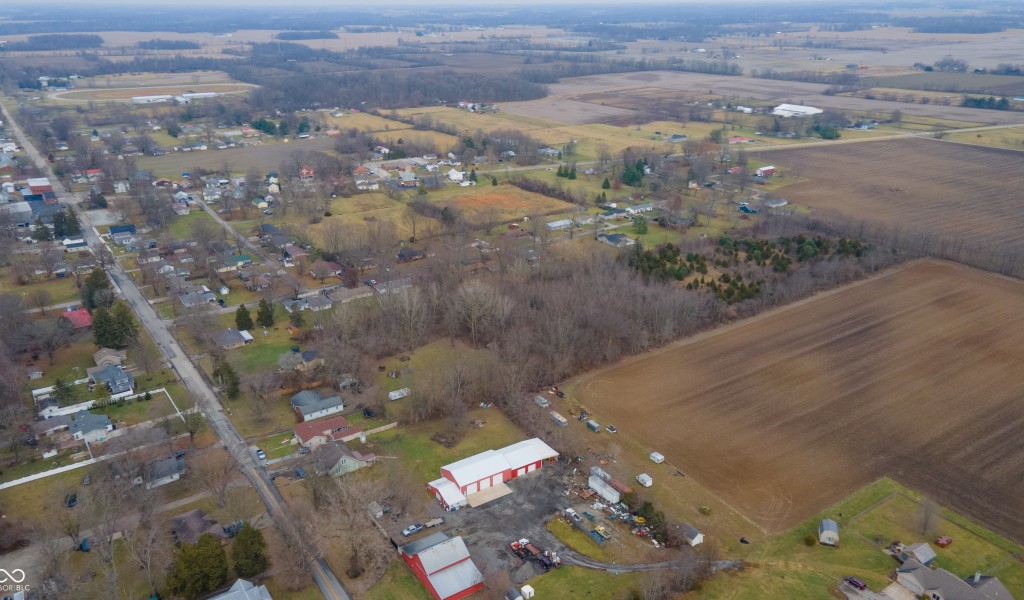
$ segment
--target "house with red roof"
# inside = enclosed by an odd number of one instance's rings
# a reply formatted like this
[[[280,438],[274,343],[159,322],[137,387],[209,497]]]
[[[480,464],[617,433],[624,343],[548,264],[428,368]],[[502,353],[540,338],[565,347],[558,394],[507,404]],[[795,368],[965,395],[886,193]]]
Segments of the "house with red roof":
[[[331,441],[347,441],[357,438],[361,432],[361,428],[351,425],[344,416],[334,416],[328,418],[318,419],[297,424],[294,429],[295,437],[301,446],[314,449],[318,446]]]
[[[473,562],[461,536],[450,538],[443,532],[438,532],[403,546],[401,550],[402,557],[431,594],[437,600],[457,600],[471,595],[484,587],[482,574]]]
[[[306,181],[310,181],[314,178],[315,172],[313,168],[307,164],[303,164],[299,170],[299,174],[300,180]]]
[[[80,308],[73,310],[68,310],[66,309],[62,316],[68,319],[72,324],[75,330],[76,329],[91,327],[92,323],[92,319],[89,311],[85,308]]]

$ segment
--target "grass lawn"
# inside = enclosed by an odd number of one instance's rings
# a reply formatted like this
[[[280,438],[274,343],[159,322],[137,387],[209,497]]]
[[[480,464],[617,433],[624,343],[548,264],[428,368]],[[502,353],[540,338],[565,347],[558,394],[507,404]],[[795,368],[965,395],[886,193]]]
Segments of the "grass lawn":
[[[609,548],[600,546],[591,537],[564,521],[557,519],[551,519],[546,523],[546,528],[568,547],[584,555],[605,562],[614,562],[615,558]]]
[[[12,467],[4,468],[0,474],[0,482],[12,481],[30,475],[46,471],[61,465],[72,464],[71,455],[75,454],[80,450],[76,449],[63,451],[54,457],[46,459],[41,458],[38,450],[22,446],[19,450],[19,457],[23,462]],[[4,461],[14,459],[14,453],[5,449],[1,455]]]
[[[117,404],[96,407],[90,411],[99,414],[106,414],[118,427],[134,425],[176,413],[165,393],[157,393],[152,395],[151,401],[140,398],[128,400]]]
[[[889,583],[889,577],[899,565],[881,551],[881,547],[896,539],[909,543],[925,539],[912,529],[913,518],[919,513],[917,494],[891,480],[884,478],[864,488],[813,518],[760,544],[751,545],[745,559],[749,566],[742,571],[725,573],[712,578],[693,598],[737,600],[767,598],[817,599],[827,597],[831,588],[848,574],[866,581],[872,589],[880,590]],[[946,549],[934,547],[938,554],[936,565],[952,569],[957,576],[966,576],[979,569],[985,574],[997,574],[1012,593],[1019,595],[1024,591],[1024,568],[1018,560],[1011,557],[1012,552],[1020,553],[1022,548],[943,509],[939,533],[954,537],[954,543]],[[842,542],[838,548],[804,544],[805,535],[816,533],[818,522],[827,517],[838,521]]]
[[[283,600],[322,600],[323,596],[317,587],[312,584],[303,589],[296,592],[290,592],[276,582],[272,577],[271,579],[262,582],[267,588],[270,593],[272,598]]]
[[[262,422],[258,421],[249,407],[249,401],[248,394],[244,392],[237,400],[224,400],[225,412],[241,435],[246,438],[253,437],[261,437],[273,432],[285,429],[291,430],[297,422],[295,414],[290,407],[288,395],[283,395],[273,401],[267,408]]]
[[[460,434],[459,441],[453,448],[449,449],[430,439],[432,435],[439,432],[446,434],[452,434],[449,421],[445,419],[421,422],[375,434],[368,439],[367,447],[378,455],[398,455],[418,481],[431,481],[439,477],[439,468],[444,465],[489,449],[499,448],[523,440],[525,435],[501,413],[495,409],[477,409],[468,411],[467,421],[482,420],[487,422],[481,429],[468,428]]]
[[[3,293],[22,298],[26,308],[33,309],[38,307],[29,304],[27,295],[36,290],[44,290],[51,295],[50,305],[60,304],[80,300],[80,292],[76,286],[74,278],[70,277],[44,279],[44,275],[40,275],[32,282],[24,285],[16,284],[11,274],[11,267],[0,268],[0,279]],[[58,314],[59,310],[48,310],[47,316]]]
[[[204,221],[216,226],[212,218],[203,210],[195,209],[185,216],[176,216],[168,229],[169,234],[175,239],[180,240],[190,239],[192,236],[192,229],[197,222]]]
[[[632,589],[637,588],[639,577],[636,573],[612,574],[571,566],[564,566],[534,578],[528,583],[536,589],[537,598],[553,598],[566,599],[597,598],[609,600],[624,600]],[[764,598],[773,597],[765,595]]]
[[[12,488],[0,490],[0,507],[6,520],[41,522],[52,519],[65,509],[62,504],[64,496],[68,493],[78,490],[84,474],[88,472],[86,468],[70,471],[23,484]],[[58,466],[50,459],[38,461],[47,463],[51,466]]]
[[[59,349],[55,354],[55,365],[50,365],[47,357],[42,353],[34,364],[43,370],[43,378],[29,381],[26,388],[30,390],[53,386],[57,378],[70,379],[81,379],[86,377],[86,369],[96,365],[92,356],[97,349],[89,332],[80,332],[75,334],[72,343]]]
[[[374,586],[361,595],[362,600],[428,600],[432,597],[423,584],[416,578],[411,569],[407,567],[405,563],[396,558],[389,566],[384,575]]]

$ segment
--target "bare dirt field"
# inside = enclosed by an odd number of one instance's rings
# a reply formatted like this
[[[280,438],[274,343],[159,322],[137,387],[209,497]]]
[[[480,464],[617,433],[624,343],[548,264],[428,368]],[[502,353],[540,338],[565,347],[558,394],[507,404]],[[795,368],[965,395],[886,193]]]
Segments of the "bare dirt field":
[[[681,95],[694,96],[709,94],[750,100],[806,104],[822,108],[867,112],[888,113],[899,110],[906,115],[958,120],[967,122],[997,124],[1024,123],[1024,113],[1017,113],[930,104],[925,105],[901,102],[826,95],[822,93],[829,87],[824,84],[759,79],[695,73],[655,71],[637,73],[600,75],[563,79],[560,83],[549,86],[550,96],[561,99],[599,102],[613,95],[630,99],[637,89],[648,97],[677,98]],[[663,90],[660,94],[653,94],[652,89]]]
[[[793,202],[860,221],[875,222],[905,231],[922,231],[947,237],[951,240],[985,240],[997,247],[1007,245],[1024,248],[1024,203],[1019,192],[1024,186],[1024,155],[1020,151],[982,147],[925,139],[902,139],[837,145],[829,147],[773,151],[763,159],[810,180],[782,188],[779,193]]]
[[[1024,298],[1024,283],[951,264],[927,260],[681,342],[585,376],[568,385],[586,407],[628,435],[633,433],[770,533],[786,529],[885,474],[1018,541],[1024,538],[1024,454],[1020,450],[1020,432],[1024,426],[1024,379],[1019,376],[1024,350],[1024,324],[1019,309]]]
[[[511,186],[493,187],[482,177],[480,187],[460,188],[468,191],[464,194],[458,194],[440,203],[454,205],[469,221],[478,221],[492,213],[502,220],[519,219],[525,216],[538,215],[547,215],[574,211],[577,207],[569,203],[546,196],[525,191]]]
[[[544,119],[567,124],[602,123],[612,119],[631,119],[636,117],[636,111],[593,103],[552,96],[532,101],[505,103],[501,105],[502,110],[513,114]]]

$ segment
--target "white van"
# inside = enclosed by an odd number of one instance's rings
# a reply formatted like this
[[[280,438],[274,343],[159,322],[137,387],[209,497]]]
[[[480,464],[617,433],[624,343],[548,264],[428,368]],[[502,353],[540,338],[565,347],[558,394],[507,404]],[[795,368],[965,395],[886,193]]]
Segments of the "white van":
[[[644,487],[651,487],[653,484],[653,479],[649,475],[645,473],[640,473],[642,474],[637,475],[636,479],[639,484]]]
[[[663,455],[657,452],[652,452],[649,456],[650,460],[654,462],[659,464],[664,462],[665,458]]]

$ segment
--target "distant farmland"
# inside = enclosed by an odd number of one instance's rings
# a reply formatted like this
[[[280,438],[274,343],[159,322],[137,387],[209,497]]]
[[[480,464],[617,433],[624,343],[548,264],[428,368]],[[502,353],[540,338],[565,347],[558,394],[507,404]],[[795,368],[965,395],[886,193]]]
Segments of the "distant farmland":
[[[583,377],[573,385],[579,400],[599,417],[615,423],[623,433],[636,435],[770,533],[786,529],[883,475],[889,475],[952,508],[1018,541],[1024,539],[1024,461],[1019,434],[1024,428],[1024,380],[1019,373],[1024,354],[1023,283],[952,264],[926,261],[684,341]]]
[[[1005,247],[1024,249],[1024,199],[1019,191],[1024,188],[1024,154],[1018,151],[972,146],[921,139],[898,140],[842,144],[826,147],[774,151],[762,158],[808,180],[781,189],[778,194],[792,201],[831,214],[838,214],[853,220],[878,223],[906,232],[924,232],[956,241],[986,241],[994,248]]]

